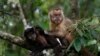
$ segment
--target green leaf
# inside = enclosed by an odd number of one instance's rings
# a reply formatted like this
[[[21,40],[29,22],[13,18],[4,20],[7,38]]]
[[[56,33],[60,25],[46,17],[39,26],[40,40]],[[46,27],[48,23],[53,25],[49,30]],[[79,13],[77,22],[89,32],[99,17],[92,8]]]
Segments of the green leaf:
[[[97,41],[95,40],[90,40],[89,42],[88,40],[87,46],[93,45],[97,43]]]
[[[74,43],[74,47],[77,52],[79,52],[81,49],[81,43],[80,39],[76,39]]]

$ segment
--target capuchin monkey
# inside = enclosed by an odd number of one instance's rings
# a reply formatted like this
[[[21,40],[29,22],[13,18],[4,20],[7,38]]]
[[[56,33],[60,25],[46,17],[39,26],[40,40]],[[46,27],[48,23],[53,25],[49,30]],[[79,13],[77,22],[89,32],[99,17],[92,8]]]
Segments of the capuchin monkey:
[[[52,35],[61,36],[58,38],[56,38],[58,42],[59,42],[61,47],[58,47],[54,49],[55,55],[56,56],[63,56],[64,51],[63,53],[62,50],[62,48],[67,48],[68,46],[68,41],[70,44],[73,39],[72,34],[73,30],[72,27],[73,23],[70,19],[66,18],[65,17],[63,11],[61,7],[54,7],[56,8],[52,8],[49,12],[48,15],[50,19],[50,29],[49,34]]]
[[[72,31],[73,33],[73,26],[72,28],[73,23],[70,19],[66,18],[65,17],[63,11],[61,7],[57,7],[52,9],[51,9],[48,14],[50,19],[50,29],[51,35],[63,36],[65,40],[66,39],[69,43],[73,40]]]

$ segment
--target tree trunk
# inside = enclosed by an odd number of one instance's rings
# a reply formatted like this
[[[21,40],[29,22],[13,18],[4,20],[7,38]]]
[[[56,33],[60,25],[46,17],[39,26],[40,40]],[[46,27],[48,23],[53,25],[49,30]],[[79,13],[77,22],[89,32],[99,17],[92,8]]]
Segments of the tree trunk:
[[[79,11],[78,4],[78,0],[70,0],[71,8],[71,18],[74,19],[79,19]]]

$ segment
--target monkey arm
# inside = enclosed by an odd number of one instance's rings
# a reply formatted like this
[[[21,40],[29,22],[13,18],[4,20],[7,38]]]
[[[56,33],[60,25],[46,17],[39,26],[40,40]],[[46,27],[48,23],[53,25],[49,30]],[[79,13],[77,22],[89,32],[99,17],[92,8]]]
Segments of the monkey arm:
[[[56,36],[53,38],[63,38],[64,36],[64,34],[63,33],[59,31],[60,32],[56,31],[45,31],[44,30],[45,34],[53,36]]]

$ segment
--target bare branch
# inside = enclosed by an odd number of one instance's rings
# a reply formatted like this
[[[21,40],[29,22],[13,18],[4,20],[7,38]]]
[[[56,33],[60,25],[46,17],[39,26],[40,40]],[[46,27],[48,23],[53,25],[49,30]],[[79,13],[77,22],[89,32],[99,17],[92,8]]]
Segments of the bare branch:
[[[15,36],[11,34],[1,31],[0,32],[0,38],[8,41],[17,45],[21,45],[20,46],[24,43],[24,41],[21,37]]]

